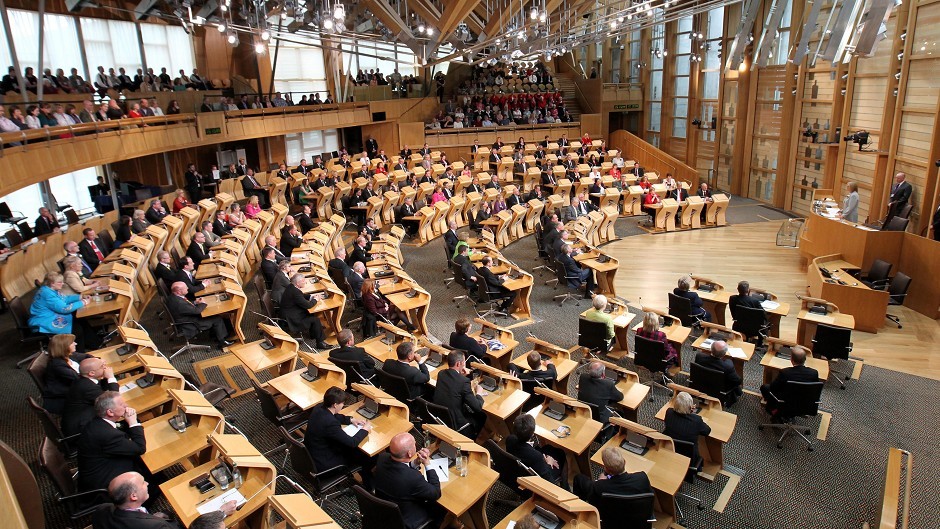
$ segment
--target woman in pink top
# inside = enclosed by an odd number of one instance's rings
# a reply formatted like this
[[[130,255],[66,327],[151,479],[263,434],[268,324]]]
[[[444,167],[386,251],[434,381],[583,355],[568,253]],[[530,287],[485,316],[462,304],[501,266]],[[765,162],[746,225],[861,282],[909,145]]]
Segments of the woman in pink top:
[[[262,209],[259,204],[259,199],[257,195],[252,195],[248,203],[245,207],[245,216],[251,219],[255,219]]]
[[[447,199],[443,192],[443,188],[442,185],[438,184],[435,189],[431,197],[431,206],[441,201],[446,201]]]

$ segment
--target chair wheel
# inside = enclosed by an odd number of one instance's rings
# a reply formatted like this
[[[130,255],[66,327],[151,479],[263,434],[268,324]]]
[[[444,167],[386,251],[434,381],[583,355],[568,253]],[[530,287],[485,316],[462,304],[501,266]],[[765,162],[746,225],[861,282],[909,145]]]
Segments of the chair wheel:
[[[809,445],[807,450],[810,452],[812,452],[816,449],[811,445]]]
[[[764,429],[765,428],[761,425],[760,425],[757,427],[759,431],[763,431]]]
[[[782,449],[783,447],[781,443],[779,443],[776,445],[778,449]]]
[[[704,511],[705,509],[704,505],[699,504],[698,506],[697,504],[697,509],[700,511]]]
[[[811,430],[810,429],[806,429],[805,432],[806,435],[810,435],[811,434]]]

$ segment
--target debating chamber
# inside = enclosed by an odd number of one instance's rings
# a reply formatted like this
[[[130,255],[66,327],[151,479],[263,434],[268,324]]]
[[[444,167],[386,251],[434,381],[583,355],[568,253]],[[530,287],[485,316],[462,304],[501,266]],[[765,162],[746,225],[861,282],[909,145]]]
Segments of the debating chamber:
[[[0,0],[0,373],[0,526],[7,529],[894,529],[940,527],[940,457],[933,399],[940,389],[940,36],[939,0]]]

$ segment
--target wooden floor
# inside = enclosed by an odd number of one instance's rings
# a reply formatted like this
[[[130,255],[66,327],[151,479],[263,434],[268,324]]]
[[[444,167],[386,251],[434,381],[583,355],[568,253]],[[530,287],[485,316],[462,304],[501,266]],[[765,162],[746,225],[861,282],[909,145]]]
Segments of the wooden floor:
[[[777,247],[774,242],[780,222],[761,222],[708,230],[628,237],[605,246],[605,250],[620,260],[621,265],[616,278],[616,288],[619,295],[633,303],[666,309],[668,305],[667,298],[680,276],[689,273],[713,279],[734,292],[739,280],[748,280],[752,287],[766,288],[791,305],[790,315],[781,321],[781,338],[795,340],[799,307],[795,294],[806,290],[806,270],[800,263],[799,251],[794,248]],[[892,307],[888,310],[901,318],[903,328],[899,329],[889,320],[877,335],[857,331],[853,333],[854,348],[852,355],[863,359],[866,364],[940,380],[940,323],[905,307]],[[726,321],[731,322],[730,314],[726,314]]]

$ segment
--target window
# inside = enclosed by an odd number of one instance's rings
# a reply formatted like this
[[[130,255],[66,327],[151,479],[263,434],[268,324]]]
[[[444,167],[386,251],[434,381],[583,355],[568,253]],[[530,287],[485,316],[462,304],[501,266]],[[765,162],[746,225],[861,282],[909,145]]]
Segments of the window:
[[[659,134],[661,130],[663,81],[663,57],[669,55],[665,45],[665,25],[661,23],[652,26],[652,36],[650,62],[650,77],[647,95],[648,105],[648,119],[646,140],[654,146],[659,146]]]
[[[40,77],[43,68],[50,68],[54,74],[57,68],[62,68],[67,76],[71,67],[81,68],[80,46],[72,17],[47,13],[44,18],[45,22],[43,66],[39,66],[39,50],[38,46],[39,32],[39,16],[37,12],[10,9],[8,14],[18,57],[22,68],[31,67],[37,70],[35,74]],[[0,60],[4,66],[13,64],[4,33],[0,33],[3,37],[0,47]]]
[[[692,17],[688,16],[678,19],[677,24],[676,44],[674,57],[675,65],[675,74],[673,82],[674,95],[672,129],[672,136],[678,138],[687,138],[687,125],[692,49],[699,41],[692,41]]]
[[[94,208],[94,204],[88,192],[88,187],[97,184],[98,171],[94,167],[80,170],[54,177],[49,180],[51,190],[56,200],[59,205],[69,204],[77,211]]]
[[[148,68],[153,68],[155,73],[159,74],[162,68],[166,68],[171,77],[176,77],[180,69],[190,73],[195,66],[191,37],[180,26],[170,25],[141,24],[141,33]]]
[[[142,64],[135,25],[129,22],[86,18],[80,19],[87,59],[90,72],[96,72],[98,66],[103,66],[106,72],[109,68],[124,68],[131,77]]]
[[[286,153],[286,158],[289,166],[297,165],[302,158],[311,161],[315,156],[338,150],[339,146],[339,132],[335,129],[315,131],[285,135]]]
[[[307,95],[317,92],[321,93],[321,100],[328,90],[326,80],[323,53],[318,39],[313,39],[309,45],[281,42],[276,66],[274,82],[276,91],[284,93],[291,93],[295,102],[298,102],[303,95]]]

